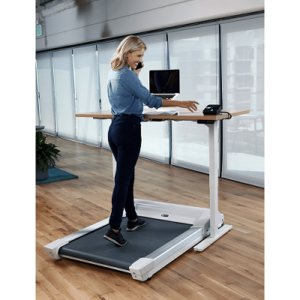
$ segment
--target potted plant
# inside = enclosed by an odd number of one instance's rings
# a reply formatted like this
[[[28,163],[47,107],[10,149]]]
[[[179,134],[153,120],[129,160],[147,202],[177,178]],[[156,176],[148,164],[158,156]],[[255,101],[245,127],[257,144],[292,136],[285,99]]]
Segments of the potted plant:
[[[39,131],[40,132],[36,132],[36,181],[42,181],[48,179],[49,174],[48,173],[49,168],[55,166],[55,160],[59,161],[58,160],[58,157],[60,150],[56,149],[58,147],[57,146],[51,143],[46,144],[46,137],[43,133]]]

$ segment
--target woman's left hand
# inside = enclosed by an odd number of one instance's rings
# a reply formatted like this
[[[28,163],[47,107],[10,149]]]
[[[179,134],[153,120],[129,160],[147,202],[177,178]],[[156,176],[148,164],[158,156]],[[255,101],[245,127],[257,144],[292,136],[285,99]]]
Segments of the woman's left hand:
[[[197,106],[195,105],[199,105],[199,103],[195,101],[179,101],[179,107],[185,108],[192,112],[197,111]]]

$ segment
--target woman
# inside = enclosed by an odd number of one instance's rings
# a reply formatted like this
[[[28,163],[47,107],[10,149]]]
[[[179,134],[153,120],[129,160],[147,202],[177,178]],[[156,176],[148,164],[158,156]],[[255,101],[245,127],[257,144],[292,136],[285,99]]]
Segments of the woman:
[[[103,237],[119,246],[124,246],[127,242],[122,236],[120,227],[124,208],[128,219],[126,231],[133,231],[146,224],[145,220],[138,217],[135,210],[134,203],[133,189],[134,183],[134,170],[139,155],[141,144],[141,127],[140,122],[144,120],[142,115],[143,107],[143,103],[151,108],[168,107],[181,107],[189,109],[192,112],[197,110],[196,101],[173,101],[154,96],[142,85],[138,77],[142,68],[136,69],[139,62],[143,63],[142,59],[147,47],[139,37],[131,35],[125,38],[118,47],[116,52],[111,61],[111,70],[109,74],[107,88],[108,96],[111,106],[111,111],[114,116],[108,132],[108,141],[116,161],[117,165],[115,176],[115,184],[112,197],[112,210],[109,222],[110,228]]]

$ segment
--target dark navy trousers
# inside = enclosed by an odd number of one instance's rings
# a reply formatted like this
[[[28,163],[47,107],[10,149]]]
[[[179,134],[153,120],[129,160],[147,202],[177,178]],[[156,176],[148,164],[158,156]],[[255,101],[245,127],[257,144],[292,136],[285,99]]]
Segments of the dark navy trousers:
[[[140,152],[141,144],[141,120],[139,117],[132,115],[116,115],[113,119],[108,132],[108,142],[116,161],[115,183],[112,196],[112,210],[109,222],[111,228],[119,230],[122,220],[123,211],[125,207],[127,219],[132,220],[137,219],[137,216],[134,205],[134,170]]]

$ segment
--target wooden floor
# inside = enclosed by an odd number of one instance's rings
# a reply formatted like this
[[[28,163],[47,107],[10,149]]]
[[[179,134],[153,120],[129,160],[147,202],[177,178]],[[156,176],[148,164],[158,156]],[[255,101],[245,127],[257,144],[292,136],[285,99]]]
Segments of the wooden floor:
[[[61,151],[62,156],[57,164],[58,168],[79,176],[80,178],[36,186],[36,299],[41,300],[79,299],[134,300],[144,299],[159,300],[212,299],[217,300],[264,299],[264,189],[254,187],[222,179],[219,180],[219,211],[225,215],[225,224],[233,224],[233,229],[203,252],[196,252],[191,249],[154,275],[151,280],[144,282],[135,281],[129,274],[64,259],[55,261],[48,258],[42,246],[109,217],[111,206],[111,196],[113,188],[112,167],[112,157],[110,151],[54,137],[49,135],[46,140],[56,144]],[[209,208],[209,196],[208,175],[157,163],[143,159],[139,159],[136,167],[135,196],[137,198]]]

